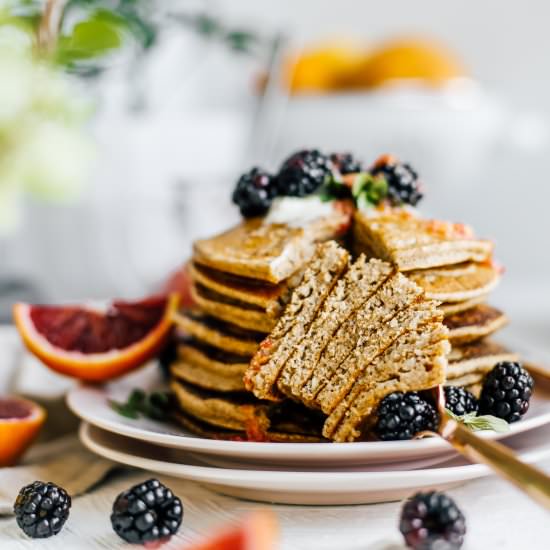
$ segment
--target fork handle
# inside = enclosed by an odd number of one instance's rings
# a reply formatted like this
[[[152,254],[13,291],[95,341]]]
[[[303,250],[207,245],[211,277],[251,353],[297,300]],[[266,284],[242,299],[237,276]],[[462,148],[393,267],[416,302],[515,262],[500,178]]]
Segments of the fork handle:
[[[485,464],[502,477],[509,481],[545,508],[550,510],[550,476],[539,469],[523,462],[508,448],[497,442],[481,438],[462,424],[447,417],[443,422],[439,432],[441,436],[459,452],[471,461]]]

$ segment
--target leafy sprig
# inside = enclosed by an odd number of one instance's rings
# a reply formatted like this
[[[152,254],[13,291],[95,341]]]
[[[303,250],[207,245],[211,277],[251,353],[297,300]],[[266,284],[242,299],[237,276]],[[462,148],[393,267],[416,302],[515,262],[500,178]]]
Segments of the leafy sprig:
[[[479,431],[492,430],[498,433],[506,433],[510,431],[510,426],[505,420],[491,415],[487,415],[477,416],[477,412],[473,412],[460,416],[458,416],[448,409],[445,409],[446,413],[454,420],[463,424],[473,431]]]
[[[137,419],[143,416],[155,420],[166,420],[169,418],[172,400],[171,395],[166,392],[153,392],[149,394],[140,389],[134,389],[129,395],[125,402],[110,400],[109,403],[112,409],[122,416],[133,419]]]
[[[322,189],[321,195],[322,199],[326,201],[345,198],[351,198],[358,208],[366,208],[378,205],[388,196],[388,185],[387,181],[383,175],[373,175],[368,172],[361,172],[356,174],[336,178],[332,176]]]

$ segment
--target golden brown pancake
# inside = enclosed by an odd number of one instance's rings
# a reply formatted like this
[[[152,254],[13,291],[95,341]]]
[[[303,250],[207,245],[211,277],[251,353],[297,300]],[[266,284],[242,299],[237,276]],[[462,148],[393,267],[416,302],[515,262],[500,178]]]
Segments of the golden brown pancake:
[[[505,326],[508,321],[506,315],[499,310],[486,304],[482,304],[462,312],[456,313],[445,318],[444,323],[449,329],[449,339],[453,345],[459,345],[478,340],[495,332]]]
[[[425,290],[427,297],[443,302],[462,302],[474,299],[487,294],[495,288],[498,283],[500,276],[498,270],[489,263],[466,262],[461,264],[408,272],[408,276]]]
[[[190,263],[188,268],[192,281],[221,295],[241,303],[257,306],[266,312],[270,317],[277,317],[288,300],[292,289],[300,280],[300,275],[294,275],[284,282],[276,285],[226,274],[198,264]]]
[[[255,353],[261,340],[265,337],[264,333],[247,330],[237,326],[208,316],[201,313],[197,310],[190,311],[182,311],[174,315],[174,323],[184,334],[190,336],[199,341],[230,353],[250,357]]]
[[[211,316],[246,329],[255,331],[269,333],[275,325],[276,320],[260,308],[234,300],[228,298],[202,286],[198,283],[191,284],[191,296],[195,304],[205,313]]]
[[[489,295],[481,295],[481,296],[461,302],[446,302],[442,303],[439,307],[444,312],[445,317],[470,309],[473,307],[486,302]]]
[[[386,210],[374,210],[367,212],[357,210],[354,215],[353,230],[354,249],[357,254],[364,252],[370,256],[382,259],[392,263],[401,271],[410,271],[457,264],[469,261],[482,262],[488,261],[492,254],[493,246],[491,242],[474,238],[471,229],[464,225],[421,218],[402,208]]]
[[[290,277],[307,262],[314,252],[314,243],[337,238],[349,227],[350,214],[336,205],[330,215],[313,220],[303,227],[296,227],[285,224],[264,224],[261,218],[246,220],[236,227],[222,234],[209,239],[195,241],[193,261],[208,266],[220,271],[276,284]]]
[[[459,378],[469,374],[478,373],[483,375],[490,371],[498,362],[505,361],[515,361],[519,360],[518,354],[511,352],[505,347],[488,339],[484,339],[479,341],[461,346],[453,346],[448,358],[447,376],[447,380]]]
[[[211,349],[202,348],[195,343],[181,344],[178,348],[178,358],[171,366],[170,371],[173,377],[205,389],[224,392],[245,391],[243,377],[248,365],[248,358],[221,352],[216,353]]]

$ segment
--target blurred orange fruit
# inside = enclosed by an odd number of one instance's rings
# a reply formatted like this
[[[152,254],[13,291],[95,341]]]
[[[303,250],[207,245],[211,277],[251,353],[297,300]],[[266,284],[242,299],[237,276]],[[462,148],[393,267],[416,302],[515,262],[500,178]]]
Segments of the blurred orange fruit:
[[[292,93],[315,93],[335,90],[340,88],[347,75],[356,70],[364,58],[363,50],[351,45],[347,45],[343,43],[333,43],[317,48],[311,48],[304,51],[301,55],[292,57],[287,60],[284,71],[285,82]]]
[[[15,397],[0,397],[0,467],[4,467],[14,465],[36,438],[46,418],[46,414],[43,408],[31,401]]]
[[[372,51],[363,61],[353,74],[348,73],[347,82],[350,87],[361,88],[370,88],[388,84],[392,84],[399,80],[408,79],[417,79],[431,85],[440,85],[453,78],[465,76],[467,72],[459,59],[446,47],[436,41],[417,38],[403,38],[388,42]]]
[[[172,325],[172,317],[178,306],[180,296],[173,294],[168,297],[161,295],[134,302],[115,301],[102,307],[91,305],[33,305],[22,303],[15,304],[13,310],[15,324],[27,348],[46,365],[55,371],[84,381],[101,382],[120,376],[142,365],[154,356],[164,345]]]

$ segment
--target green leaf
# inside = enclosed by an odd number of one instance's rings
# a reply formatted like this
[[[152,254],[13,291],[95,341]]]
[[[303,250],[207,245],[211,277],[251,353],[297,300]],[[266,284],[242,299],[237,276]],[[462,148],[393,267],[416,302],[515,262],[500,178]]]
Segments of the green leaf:
[[[109,404],[112,409],[122,416],[132,419],[136,419],[140,416],[137,411],[126,403],[121,403],[110,399]]]
[[[63,64],[70,64],[76,61],[90,59],[104,55],[117,49],[122,45],[126,22],[123,18],[106,10],[97,10],[90,18],[75,25],[70,35],[60,37],[56,54],[57,61]]]
[[[480,431],[491,430],[500,433],[506,433],[510,431],[510,426],[505,420],[491,415],[487,415],[477,416],[477,413],[468,413],[462,416],[455,415],[452,411],[446,408],[446,413],[455,421],[462,423],[473,431]]]

